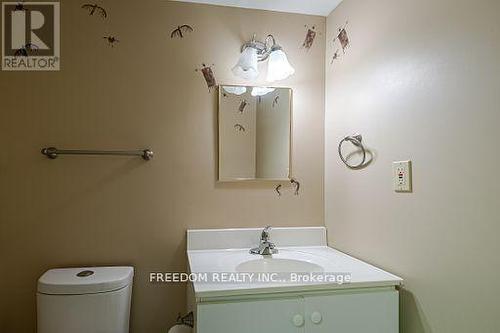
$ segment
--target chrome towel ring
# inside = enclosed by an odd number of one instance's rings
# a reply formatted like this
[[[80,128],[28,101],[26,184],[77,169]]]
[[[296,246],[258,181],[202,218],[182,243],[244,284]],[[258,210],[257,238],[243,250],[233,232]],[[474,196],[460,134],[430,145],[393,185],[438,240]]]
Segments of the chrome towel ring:
[[[356,169],[361,167],[365,164],[366,158],[366,154],[367,156],[366,150],[362,143],[362,135],[358,134],[353,134],[355,135],[347,136],[341,140],[338,146],[338,151],[340,158],[344,164],[348,167],[352,169]],[[345,142],[349,142],[360,149],[362,153],[362,158],[361,162],[355,165],[350,164],[344,156],[343,157],[342,150],[342,146]]]

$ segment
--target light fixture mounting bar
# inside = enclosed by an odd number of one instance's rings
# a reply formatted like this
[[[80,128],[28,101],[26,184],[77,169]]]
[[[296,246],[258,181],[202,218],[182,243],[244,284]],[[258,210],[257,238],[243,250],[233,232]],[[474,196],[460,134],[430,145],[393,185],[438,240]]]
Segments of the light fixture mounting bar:
[[[273,35],[268,35],[264,41],[264,42],[256,40],[256,36],[254,33],[252,40],[243,44],[241,48],[242,53],[246,48],[251,47],[257,50],[258,61],[263,61],[267,60],[271,52],[275,50],[281,49],[281,47],[277,44]]]

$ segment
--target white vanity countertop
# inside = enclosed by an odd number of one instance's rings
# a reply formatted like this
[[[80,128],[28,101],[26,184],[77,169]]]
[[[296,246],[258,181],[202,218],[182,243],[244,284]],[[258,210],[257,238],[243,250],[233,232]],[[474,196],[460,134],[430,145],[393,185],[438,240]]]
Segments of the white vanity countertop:
[[[403,280],[396,276],[332,248],[326,246],[326,229],[322,227],[316,228],[277,228],[272,230],[270,234],[270,240],[276,243],[279,253],[268,257],[250,254],[249,249],[259,243],[261,229],[188,230],[188,256],[190,272],[209,275],[209,281],[193,281],[194,294],[195,298],[205,298],[289,292],[302,292],[356,288],[390,287],[402,284]],[[302,277],[310,272],[315,276],[339,274],[350,276],[350,282],[341,284],[327,281],[319,282],[296,282],[285,281],[280,278],[297,273]],[[267,276],[275,272],[279,272],[279,279],[269,282],[257,282],[257,276]],[[246,279],[243,272],[256,274],[251,282]],[[225,279],[221,282],[214,282],[214,276]],[[255,271],[251,267],[258,267]],[[235,282],[230,278],[239,280]]]

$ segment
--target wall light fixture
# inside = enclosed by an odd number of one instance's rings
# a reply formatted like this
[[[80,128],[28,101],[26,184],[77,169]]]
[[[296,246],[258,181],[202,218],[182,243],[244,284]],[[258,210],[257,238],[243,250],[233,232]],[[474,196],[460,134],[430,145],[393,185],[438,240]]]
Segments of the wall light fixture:
[[[233,74],[246,80],[251,80],[257,78],[259,74],[257,63],[260,61],[265,61],[269,59],[268,66],[267,81],[272,82],[285,79],[294,74],[295,70],[290,64],[285,53],[280,45],[277,44],[275,39],[272,35],[268,35],[264,42],[257,41],[254,35],[251,41],[243,44],[241,48],[241,54],[237,63],[232,70]]]

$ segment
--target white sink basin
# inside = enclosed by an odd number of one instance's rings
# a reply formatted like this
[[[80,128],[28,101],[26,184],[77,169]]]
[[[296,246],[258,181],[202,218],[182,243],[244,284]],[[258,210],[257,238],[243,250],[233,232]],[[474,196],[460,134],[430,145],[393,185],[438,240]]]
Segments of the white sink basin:
[[[269,236],[280,252],[271,256],[251,255],[248,250],[258,244],[262,232],[262,228],[244,229],[195,230],[188,231],[187,250],[190,272],[196,274],[208,274],[208,280],[193,281],[192,285],[195,297],[201,298],[220,297],[261,293],[315,290],[330,290],[344,288],[395,286],[401,284],[402,279],[326,246],[326,229],[322,227],[308,227],[304,228],[273,228]],[[313,277],[333,275],[350,276],[348,284],[314,279],[305,280],[309,275]],[[294,272],[305,279],[291,282]],[[226,281],[220,281],[223,275],[234,278]],[[278,274],[275,280],[268,275]],[[267,281],[267,276],[273,280]]]
[[[259,259],[251,260],[243,262],[236,266],[236,272],[255,272],[260,273],[275,272],[279,273],[300,272],[322,272],[324,271],[322,267],[316,264],[309,262],[300,260],[290,259],[264,258]]]

